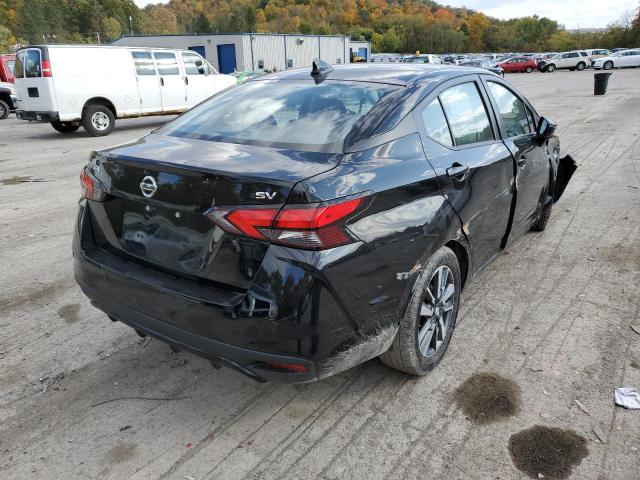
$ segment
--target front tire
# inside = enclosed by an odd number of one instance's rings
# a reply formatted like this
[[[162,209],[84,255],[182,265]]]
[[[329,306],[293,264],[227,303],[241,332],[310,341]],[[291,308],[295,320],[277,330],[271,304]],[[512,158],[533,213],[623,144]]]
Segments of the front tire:
[[[79,125],[75,125],[67,122],[63,122],[56,121],[52,122],[51,121],[51,126],[57,131],[65,134],[72,133],[78,130],[79,129]]]
[[[579,71],[581,71],[585,69],[586,68],[586,64],[582,62],[580,62],[579,64],[578,62],[576,69]]]
[[[461,288],[461,276],[459,263],[453,251],[447,247],[442,247],[432,256],[422,270],[409,305],[404,316],[401,320],[399,329],[389,350],[380,356],[381,361],[392,368],[416,375],[425,375],[441,361],[448,347],[457,318]]]
[[[545,230],[550,218],[552,208],[553,204],[549,203],[543,210],[540,216],[534,225],[531,227],[531,231],[541,232]]]
[[[552,73],[556,70],[556,66],[552,64],[551,64],[547,66],[546,69],[547,72]]]
[[[609,70],[613,69],[613,62],[611,61],[606,61],[603,66],[604,71],[605,70]]]
[[[82,123],[85,130],[92,136],[106,136],[113,130],[115,123],[114,113],[106,106],[97,104],[88,106],[83,114]]]
[[[527,67],[526,72],[527,73],[531,73],[533,72],[533,68],[531,67]]]
[[[2,100],[0,100],[0,120],[4,120],[5,119],[9,116],[10,110],[9,104]]]

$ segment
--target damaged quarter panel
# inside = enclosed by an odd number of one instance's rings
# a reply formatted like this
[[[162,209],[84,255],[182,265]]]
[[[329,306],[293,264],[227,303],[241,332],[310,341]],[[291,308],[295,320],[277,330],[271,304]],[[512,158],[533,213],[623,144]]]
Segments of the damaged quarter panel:
[[[419,135],[412,133],[384,144],[346,155],[335,169],[307,180],[295,188],[298,195],[318,199],[326,199],[368,192],[371,197],[371,204],[363,214],[350,221],[349,228],[364,244],[350,256],[344,257],[323,270],[323,274],[335,288],[336,303],[345,305],[345,314],[359,320],[355,321],[361,335],[349,346],[349,332],[344,332],[344,322],[338,323],[331,339],[340,353],[327,368],[335,372],[344,369],[381,353],[392,340],[409,298],[412,287],[422,266],[435,250],[456,236],[460,223],[453,209],[441,193],[435,173],[425,158]]]

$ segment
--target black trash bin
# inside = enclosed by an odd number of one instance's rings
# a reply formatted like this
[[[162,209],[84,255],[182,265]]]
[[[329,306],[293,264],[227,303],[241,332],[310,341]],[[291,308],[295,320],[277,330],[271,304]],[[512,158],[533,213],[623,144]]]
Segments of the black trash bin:
[[[612,74],[612,72],[601,72],[594,74],[594,95],[604,95],[607,90],[609,78]]]

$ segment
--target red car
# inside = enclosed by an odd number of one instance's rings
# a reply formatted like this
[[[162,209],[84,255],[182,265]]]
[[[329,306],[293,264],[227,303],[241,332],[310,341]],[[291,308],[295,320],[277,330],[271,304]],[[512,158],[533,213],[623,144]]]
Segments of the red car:
[[[536,60],[532,58],[519,57],[516,57],[502,61],[497,65],[502,68],[506,73],[522,72],[530,73],[535,70],[536,70],[537,66]]]
[[[15,55],[11,54],[2,54],[0,57],[0,82],[14,83],[14,73]]]

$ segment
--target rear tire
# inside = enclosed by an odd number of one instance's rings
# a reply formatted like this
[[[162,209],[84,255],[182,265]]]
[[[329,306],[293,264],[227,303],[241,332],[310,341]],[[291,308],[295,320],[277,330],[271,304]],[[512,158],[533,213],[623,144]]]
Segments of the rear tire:
[[[552,203],[551,203],[544,208],[540,216],[536,222],[531,228],[531,232],[532,231],[540,232],[545,230],[550,218],[551,213],[552,209]]]
[[[51,121],[51,126],[57,131],[65,134],[72,133],[76,131],[80,128],[79,125],[75,125],[67,122],[63,122],[56,121],[52,122]]]
[[[603,66],[604,71],[605,70],[609,70],[613,69],[613,62],[611,61],[606,61]]]
[[[10,110],[9,104],[2,100],[0,100],[0,120],[6,119],[9,116]]]
[[[113,129],[115,124],[115,120],[113,112],[108,107],[98,104],[87,106],[84,112],[82,120],[83,127],[88,134],[92,136],[107,136]]]
[[[442,247],[431,257],[422,270],[409,305],[404,316],[401,320],[399,329],[389,350],[379,357],[383,363],[395,369],[415,375],[425,375],[441,361],[449,345],[455,325],[458,311],[461,288],[461,275],[458,260],[453,251],[447,247]],[[445,279],[439,284],[439,279]]]
[[[579,64],[578,62],[576,69],[579,71],[581,71],[585,69],[586,68],[586,64],[584,62],[580,62]]]

